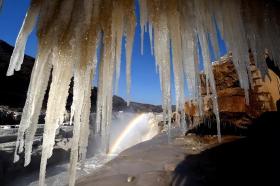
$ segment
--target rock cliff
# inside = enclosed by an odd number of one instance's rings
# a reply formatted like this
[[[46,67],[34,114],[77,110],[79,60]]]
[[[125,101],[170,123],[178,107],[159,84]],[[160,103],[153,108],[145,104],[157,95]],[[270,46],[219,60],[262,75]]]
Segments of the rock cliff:
[[[216,83],[216,87],[218,95],[218,101],[221,119],[221,124],[232,124],[238,127],[247,127],[247,125],[252,123],[254,119],[261,115],[262,113],[272,111],[276,111],[276,103],[280,98],[280,84],[279,78],[276,73],[269,69],[268,72],[268,76],[262,78],[260,73],[254,63],[253,59],[251,57],[251,63],[250,68],[252,76],[252,81],[250,93],[250,104],[246,106],[244,90],[240,86],[238,76],[233,63],[230,56],[222,58],[223,59],[218,62],[213,63],[213,70]],[[202,88],[202,94],[204,102],[204,114],[208,117],[212,117],[212,103],[210,97],[206,95],[206,87],[205,76],[202,72],[201,76]],[[199,118],[198,113],[196,105],[192,110],[190,102],[186,102],[186,112],[188,115],[192,115]],[[273,62],[267,58],[266,62],[269,68]],[[197,124],[201,122],[201,119],[198,120]]]

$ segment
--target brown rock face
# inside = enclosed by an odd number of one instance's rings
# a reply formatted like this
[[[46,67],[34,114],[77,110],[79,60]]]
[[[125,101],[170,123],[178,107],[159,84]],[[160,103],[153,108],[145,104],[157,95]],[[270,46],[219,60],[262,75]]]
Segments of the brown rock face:
[[[239,87],[239,81],[238,76],[233,63],[230,59],[226,59],[220,63],[217,63],[213,65],[213,70],[216,82],[217,92],[225,90],[223,89],[227,89]]]
[[[245,99],[244,92],[241,88],[237,87],[233,88],[227,88],[223,90],[218,91],[218,100],[219,108],[220,112],[246,112]]]
[[[269,74],[270,78],[266,77],[263,80],[259,71],[254,64],[253,60],[250,68],[252,76],[252,88],[249,93],[250,95],[250,104],[246,106],[245,95],[244,90],[240,87],[238,75],[233,63],[229,57],[223,59],[219,62],[213,63],[213,70],[216,83],[216,87],[218,95],[218,101],[221,120],[222,124],[229,123],[239,127],[252,123],[252,119],[257,117],[264,112],[276,110],[276,102],[280,97],[279,92],[279,78],[269,69]],[[201,73],[201,81],[202,87],[201,89],[203,97],[204,107],[203,106],[204,115],[207,116],[212,115],[211,111],[212,109],[212,102],[210,96],[207,96],[205,75]],[[196,111],[194,115],[194,113],[190,103],[186,103],[185,110],[188,115],[198,117],[198,109],[196,105]]]

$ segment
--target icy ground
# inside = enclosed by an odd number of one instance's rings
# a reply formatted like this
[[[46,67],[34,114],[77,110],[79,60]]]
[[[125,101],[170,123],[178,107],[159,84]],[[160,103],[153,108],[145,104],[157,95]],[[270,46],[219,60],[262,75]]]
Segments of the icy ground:
[[[214,146],[219,145],[216,136],[211,136],[203,138],[193,135],[189,135],[185,137],[180,137],[179,133],[176,134],[173,128],[173,135],[172,144],[168,144],[166,134],[161,134],[150,140],[136,145],[120,153],[118,157],[107,163],[96,171],[87,176],[81,178],[76,181],[77,186],[88,186],[92,185],[97,186],[126,186],[130,185],[143,186],[168,186],[172,178],[172,173],[180,162],[187,156],[201,153],[203,151]],[[224,143],[229,140],[223,139]]]
[[[159,133],[158,126],[158,118],[159,116],[152,113],[144,113],[140,114],[128,113],[119,112],[114,114],[114,118],[112,123],[111,134],[111,145],[112,147],[115,143],[124,132],[128,128],[132,129],[122,139],[117,147],[115,153],[108,156],[100,154],[88,159],[82,164],[78,164],[77,169],[77,178],[85,176],[91,173],[105,164],[116,157],[118,153],[134,145],[150,139]],[[47,186],[58,186],[67,185],[69,180],[68,175],[68,171],[69,163],[64,163],[62,164],[54,165],[47,167],[46,182]],[[35,172],[22,176],[18,177],[11,183],[8,185],[15,186],[19,186],[26,185],[33,186],[38,185],[38,172],[34,173]],[[135,118],[140,118],[136,123]],[[129,127],[132,123],[133,127]],[[96,148],[95,146],[92,148]]]

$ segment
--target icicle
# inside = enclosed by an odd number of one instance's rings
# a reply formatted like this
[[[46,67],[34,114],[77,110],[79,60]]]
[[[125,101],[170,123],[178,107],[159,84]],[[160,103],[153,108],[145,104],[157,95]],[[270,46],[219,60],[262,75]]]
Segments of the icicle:
[[[74,122],[73,135],[71,147],[70,161],[69,176],[69,185],[74,186],[76,177],[76,166],[79,159],[79,155],[84,158],[86,154],[87,143],[89,132],[89,119],[90,107],[86,101],[90,102],[91,90],[91,85],[92,80],[91,75],[93,75],[93,71],[95,64],[92,64],[94,61],[96,46],[94,46],[97,42],[93,40],[91,44],[89,40],[88,40],[90,36],[87,29],[91,22],[92,21],[91,16],[93,6],[88,6],[87,3],[93,5],[93,1],[84,0],[84,2],[75,7],[75,11],[78,14],[73,16],[79,20],[73,21],[76,26],[71,44],[74,61],[77,63],[73,66],[75,70],[74,73],[73,102],[71,108],[71,115],[74,116]],[[88,48],[91,50],[89,52]],[[84,110],[84,114],[82,114]]]
[[[126,18],[126,26],[125,30],[126,34],[126,46],[125,44],[126,52],[126,76],[127,100],[127,104],[128,106],[130,102],[130,98],[131,80],[131,62],[133,45],[135,29],[135,23],[136,19],[134,13],[134,1],[130,0],[132,1],[127,1],[127,4],[125,8],[126,8],[129,10],[125,16]]]
[[[55,134],[56,134],[56,130],[63,121],[64,111],[65,113],[66,100],[68,96],[68,91],[70,82],[72,75],[73,66],[71,58],[71,54],[64,50],[64,55],[62,55],[60,49],[56,49],[53,54],[54,56],[52,77],[52,81],[50,89],[45,120],[44,134],[43,135],[44,138],[42,146],[42,155],[40,169],[40,174],[39,185],[44,185],[45,175],[46,169],[47,159],[51,157],[54,144]],[[60,51],[60,56],[59,54]]]
[[[52,51],[53,59],[52,63],[53,67],[52,76],[52,82],[50,88],[46,114],[42,148],[42,155],[40,169],[39,181],[39,185],[44,185],[46,169],[47,159],[51,157],[54,144],[56,129],[63,123],[64,117],[66,102],[68,95],[68,91],[73,69],[73,61],[74,56],[72,56],[71,45],[68,39],[69,39],[74,32],[75,28],[69,30],[67,26],[71,26],[71,22],[72,10],[74,6],[74,1],[67,1],[63,7],[58,6],[58,11],[56,12],[58,17],[54,23],[56,27],[58,25],[62,27],[59,31],[52,35],[52,37],[57,36],[56,44]]]
[[[209,49],[205,46],[208,46],[208,42],[207,39],[206,34],[201,34],[201,42],[204,47],[203,48],[203,60],[204,66],[207,71],[208,77],[209,78],[208,80],[206,76],[206,81],[209,81],[211,92],[212,95],[211,96],[213,103],[213,111],[216,117],[218,142],[221,142],[221,138],[220,121],[219,111],[218,102],[218,97],[216,89],[216,85],[211,63],[210,60]]]
[[[249,79],[250,75],[248,75],[248,72],[250,72],[249,65],[249,61],[248,46],[246,40],[244,26],[241,17],[241,2],[242,1],[238,0],[236,1],[232,1],[222,2],[221,5],[222,5],[221,9],[223,12],[223,18],[224,32],[224,36],[228,44],[228,48],[232,51],[232,56],[233,62],[237,70],[238,76],[239,76],[240,86],[244,89],[246,98],[247,104],[249,104],[249,96],[248,98],[249,92]]]
[[[97,50],[97,46],[99,38],[99,36],[93,36],[96,38],[88,41],[88,46],[89,44],[88,51],[88,57],[89,63],[92,59],[92,64],[91,66],[90,64],[88,68],[86,68],[85,77],[86,78],[85,85],[85,96],[83,104],[82,111],[81,121],[82,125],[80,131],[79,152],[79,156],[82,161],[85,160],[87,151],[89,132],[89,121],[91,105],[91,90],[93,79],[95,75],[97,60],[97,53],[96,55]],[[92,57],[91,55],[92,49],[94,49]],[[90,41],[94,41],[95,42],[90,42]],[[100,5],[96,5],[94,6],[98,6]]]
[[[32,31],[35,24],[36,19],[39,13],[40,6],[41,4],[41,0],[32,0],[31,3],[30,7],[26,15],[22,26],[16,41],[15,47],[12,55],[10,61],[9,67],[7,72],[7,76],[9,76],[13,75],[15,70],[18,71],[20,70],[22,62],[23,62],[25,47],[27,40],[28,37]]]
[[[73,136],[71,148],[70,165],[69,176],[70,180],[69,181],[69,185],[74,185],[76,176],[76,165],[79,158],[84,160],[86,155],[87,142],[89,133],[89,120],[90,106],[88,100],[90,103],[91,90],[91,86],[88,85],[91,83],[92,78],[90,78],[92,67],[88,66],[85,66],[86,70],[76,69],[74,85],[74,95],[72,107],[71,112],[74,112],[74,123]]]
[[[26,166],[30,163],[31,159],[31,155],[33,142],[36,130],[37,130],[38,117],[39,117],[44,97],[48,84],[50,76],[51,69],[50,64],[45,61],[47,59],[42,59],[42,61],[39,61],[40,59],[38,56],[38,61],[36,61],[36,66],[41,69],[34,68],[34,74],[31,79],[30,89],[34,88],[28,95],[29,100],[29,104],[26,104],[23,111],[23,116],[21,121],[20,126],[29,125],[25,132],[25,161],[24,166]],[[37,72],[42,72],[38,75]],[[24,140],[22,139],[17,139],[20,140]],[[17,161],[16,159],[15,157],[15,161]],[[21,146],[20,149],[22,148]]]
[[[91,90],[92,78],[89,77],[93,77],[93,73],[90,73],[92,74],[88,77],[85,77],[90,79],[86,81],[89,84],[84,86],[88,87],[86,89],[85,96],[82,109],[81,122],[82,123],[80,131],[79,150],[79,156],[82,161],[84,161],[86,158],[87,149],[88,143],[88,139],[90,131],[89,128],[89,120],[91,107],[90,102],[91,104]]]
[[[179,4],[175,2],[171,2],[168,6],[168,28],[170,33],[172,50],[173,64],[174,79],[175,83],[176,103],[176,113],[183,113],[184,111],[185,100],[184,99],[184,75],[182,53],[183,53],[182,48],[181,28],[180,25],[180,15],[178,10],[179,6]],[[182,131],[183,135],[186,131]],[[182,127],[180,128],[184,128],[186,127]]]
[[[69,185],[73,186],[75,184],[76,174],[76,165],[78,160],[78,156],[79,152],[78,153],[79,147],[80,132],[81,124],[82,104],[80,103],[83,103],[85,94],[84,93],[84,86],[85,88],[84,81],[85,77],[83,77],[87,74],[81,74],[83,73],[82,69],[81,71],[77,68],[75,68],[74,80],[73,95],[73,101],[71,109],[71,116],[73,112],[74,118],[73,137],[71,143],[70,165],[69,172]]]
[[[96,107],[96,120],[95,129],[95,133],[101,135],[101,129],[102,111],[102,103],[104,99],[103,97],[106,95],[103,95],[103,70],[104,66],[103,61],[103,54],[102,56],[103,50],[103,46],[101,46],[101,60],[99,65],[99,69],[98,86],[97,102]]]
[[[149,38],[150,42],[151,54],[154,55],[154,51],[153,38],[153,29],[151,24],[149,24]]]
[[[195,79],[194,77],[195,85],[195,94],[194,96],[198,106],[199,110],[199,116],[202,117],[203,117],[204,113],[203,112],[203,100],[201,90],[201,78],[200,74],[199,65],[197,47],[197,43],[193,41],[194,43],[194,49],[193,53],[194,57],[194,65]]]
[[[139,0],[140,7],[141,13],[140,21],[141,29],[141,53],[143,56],[144,52],[144,34],[146,26],[148,21],[147,6],[147,1],[145,0]]]
[[[180,7],[181,5],[181,14],[182,14],[180,22],[181,24],[182,45],[182,51],[184,75],[187,83],[188,92],[190,100],[194,100],[195,98],[196,92],[195,75],[196,75],[194,54],[195,46],[194,48],[195,41],[194,43],[193,28],[193,23],[192,6],[191,2],[186,3],[186,4],[181,2]]]
[[[112,14],[112,26],[113,32],[112,30],[113,37],[112,35],[113,41],[113,43],[115,47],[115,53],[116,53],[114,57],[115,58],[114,62],[116,63],[116,72],[115,91],[117,94],[118,90],[118,85],[120,74],[121,57],[122,41],[124,29],[124,12],[122,11],[123,9],[118,2],[114,2],[114,8]]]
[[[202,16],[196,20],[196,27],[199,39],[200,44],[202,49],[202,54],[204,67],[204,71],[206,75],[206,84],[210,83],[209,84],[212,96],[213,106],[213,111],[216,117],[218,141],[221,142],[220,120],[218,109],[218,105],[217,96],[216,86],[213,72],[212,67],[210,56],[209,44],[207,36],[208,36],[208,32],[212,29],[210,29],[212,23],[211,20],[212,15],[211,12],[207,11],[207,7],[208,7],[204,0],[197,0],[199,1],[195,1],[194,8],[195,6],[194,10],[198,16],[198,14],[205,14],[205,16]],[[206,93],[209,94],[209,92]]]
[[[36,60],[33,70],[31,78],[31,83],[28,90],[27,99],[23,112],[22,120],[21,120],[18,138],[16,145],[15,156],[14,162],[18,161],[17,149],[19,149],[19,153],[23,151],[23,144],[24,146],[23,136],[26,130],[25,149],[25,166],[29,164],[30,162],[31,153],[34,135],[36,131],[37,127],[37,123],[41,108],[49,77],[50,67],[47,61],[50,52],[49,47],[57,41],[55,39],[59,32],[54,33],[50,33],[42,35],[43,37],[39,38],[39,53]],[[40,24],[43,21],[45,21],[46,17],[52,15],[55,11],[50,11],[48,12],[42,12],[41,18],[39,24],[38,29],[40,30],[42,24]],[[47,6],[54,7],[55,3],[49,3]],[[48,60],[52,59],[51,55]]]
[[[170,47],[170,42],[167,21],[167,17],[165,9],[164,8],[162,12],[155,12],[154,19],[155,17],[154,24],[154,39],[155,55],[158,66],[159,64],[160,79],[161,79],[163,99],[162,104],[164,118],[164,122],[166,121],[166,117],[167,115],[168,127],[168,140],[170,143],[171,139],[171,111],[171,102],[170,81],[170,50],[169,45]],[[156,6],[161,6],[158,4],[156,4]]]

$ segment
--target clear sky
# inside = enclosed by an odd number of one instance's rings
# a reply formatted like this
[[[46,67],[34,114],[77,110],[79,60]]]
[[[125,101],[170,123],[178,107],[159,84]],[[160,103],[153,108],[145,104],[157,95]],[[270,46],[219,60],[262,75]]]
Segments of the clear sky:
[[[145,33],[144,38],[144,55],[141,55],[140,48],[140,38],[139,9],[137,5],[136,9],[137,19],[137,24],[135,36],[134,43],[132,58],[132,71],[131,100],[144,103],[161,104],[161,98],[160,83],[158,75],[156,72],[155,67],[154,58],[151,54],[150,49],[149,38],[148,33]],[[17,35],[19,31],[27,9],[29,5],[30,0],[5,0],[0,15],[0,39],[5,41],[14,46]],[[122,49],[122,58],[121,75],[119,85],[119,90],[118,95],[126,99],[125,57],[125,53]],[[29,38],[26,48],[26,54],[36,57],[37,45],[37,39],[34,31]],[[172,91],[173,99],[175,96],[173,91]],[[172,89],[174,91],[174,86],[172,83]],[[96,86],[96,81],[94,83]],[[174,98],[172,102],[174,103]]]

